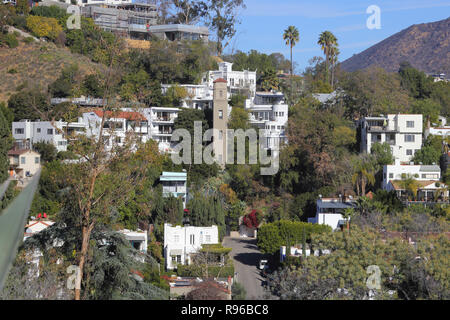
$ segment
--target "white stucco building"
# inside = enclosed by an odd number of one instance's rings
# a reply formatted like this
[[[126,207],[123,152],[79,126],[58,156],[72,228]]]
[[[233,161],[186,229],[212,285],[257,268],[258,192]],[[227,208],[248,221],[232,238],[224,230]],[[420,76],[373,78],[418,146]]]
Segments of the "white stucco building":
[[[265,130],[265,136],[263,140],[263,146],[267,149],[274,149],[279,150],[281,145],[287,142],[286,132],[286,128],[288,120],[288,106],[284,101],[284,94],[280,92],[257,92],[254,98],[246,100],[245,108],[249,111],[250,123],[257,128]]]
[[[61,121],[49,122],[51,121],[37,121],[23,120],[12,123],[12,134],[14,139],[21,144],[23,148],[32,148],[34,143],[42,142],[51,143],[56,147],[57,151],[67,151],[68,136],[70,136],[74,133],[83,133],[87,127],[85,125],[80,118],[77,122],[68,123]]]
[[[423,123],[423,118],[421,114],[388,114],[390,115],[375,117],[365,117],[360,121],[361,135],[361,152],[366,153],[371,153],[371,146],[375,143],[387,143],[390,145],[394,158],[399,160],[403,163],[408,163],[413,157],[416,152],[421,149],[422,145]]]
[[[345,209],[354,207],[354,202],[352,198],[347,199],[339,198],[321,198],[320,196],[316,203],[317,208],[316,212],[316,216],[313,218],[309,218],[307,221],[311,223],[324,224],[328,225],[334,230],[340,227],[346,223],[342,214]]]
[[[179,226],[172,227],[172,225],[166,223],[164,226],[164,256],[167,270],[175,269],[177,264],[190,264],[191,260],[191,255],[201,249],[203,244],[215,244],[219,243],[219,235],[217,226],[205,227],[201,227],[187,226],[183,227]]]
[[[145,253],[147,252],[148,243],[148,239],[147,232],[138,230],[137,231],[127,230],[129,229],[124,229],[119,231],[119,233],[123,234],[128,241],[130,241],[130,243],[132,247],[140,252]]]
[[[397,159],[394,165],[385,165],[383,168],[383,177],[382,188],[385,190],[389,190],[389,182],[393,180],[401,180],[409,176],[419,181],[428,181],[430,180],[439,181],[441,177],[441,170],[438,164],[432,165],[421,165],[405,164],[401,164]]]
[[[102,134],[105,140],[106,148],[107,150],[111,150],[115,145],[119,146],[123,146],[126,141],[126,138],[130,135],[134,135],[137,140],[143,143],[147,142],[149,138],[148,121],[146,117],[139,112],[123,111],[112,112],[107,110],[105,115],[102,110],[94,110],[90,112],[83,113],[82,120],[86,127],[86,134],[89,136],[94,136],[98,137],[100,133],[102,118],[105,117]]]

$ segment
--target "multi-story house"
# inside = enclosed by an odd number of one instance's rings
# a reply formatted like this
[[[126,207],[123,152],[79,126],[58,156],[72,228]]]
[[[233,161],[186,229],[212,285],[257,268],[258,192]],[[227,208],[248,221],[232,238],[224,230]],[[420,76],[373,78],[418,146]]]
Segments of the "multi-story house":
[[[187,195],[187,172],[163,172],[160,177],[160,181],[163,187],[163,197],[173,196],[177,198],[180,197],[183,201],[184,208],[186,207]]]
[[[148,141],[149,135],[148,120],[144,115],[138,112],[124,111],[120,111],[114,112],[110,111],[106,111],[106,115],[102,110],[94,110],[90,112],[83,113],[82,118],[86,128],[86,134],[89,136],[99,136],[103,116],[105,116],[105,120],[102,133],[106,146],[107,150],[111,150],[114,145],[123,146],[126,140],[127,136],[132,135],[140,142],[144,143]]]
[[[32,148],[34,143],[43,142],[51,143],[56,147],[57,151],[67,151],[68,138],[74,133],[81,133],[85,132],[86,127],[80,118],[77,122],[68,123],[61,121],[50,122],[48,121],[37,121],[23,120],[12,123],[12,133],[14,138],[22,148]]]
[[[232,63],[226,62],[221,62],[219,65],[219,70],[215,70],[204,73],[200,84],[188,84],[176,85],[186,89],[187,93],[187,97],[182,102],[181,107],[199,109],[212,108],[213,98],[214,82],[220,79],[224,79],[227,84],[227,98],[230,98],[234,94],[243,94],[250,98],[254,98],[256,93],[256,71],[232,71]],[[175,85],[163,84],[162,85],[162,93],[166,95],[169,88]]]
[[[387,143],[390,145],[394,158],[399,159],[401,163],[408,163],[413,157],[416,152],[421,149],[422,145],[423,122],[423,118],[421,114],[388,114],[390,115],[375,117],[365,117],[360,121],[361,135],[361,152],[370,154],[373,143]]]
[[[219,238],[218,227],[214,225],[209,227],[179,226],[172,227],[172,225],[165,223],[164,226],[164,255],[166,267],[167,270],[174,270],[178,264],[187,265],[191,263],[192,255],[196,253],[201,249],[203,244],[219,244]]]
[[[8,152],[9,163],[9,174],[11,178],[16,178],[21,179],[32,176],[37,173],[41,166],[41,158],[40,154],[34,151],[25,149],[13,149]]]
[[[141,110],[142,115],[147,119],[149,125],[148,133],[148,137],[158,142],[159,149],[161,152],[170,153],[173,151],[173,144],[171,141],[172,135],[174,128],[174,123],[177,117],[180,110],[179,108],[159,107],[153,107],[149,108],[145,108]]]
[[[288,106],[284,101],[284,97],[283,93],[277,92],[256,92],[255,98],[246,100],[245,108],[250,112],[250,123],[259,129],[265,129],[263,143],[264,149],[275,150],[279,150],[282,144],[287,143],[286,132],[286,127],[288,120]]]

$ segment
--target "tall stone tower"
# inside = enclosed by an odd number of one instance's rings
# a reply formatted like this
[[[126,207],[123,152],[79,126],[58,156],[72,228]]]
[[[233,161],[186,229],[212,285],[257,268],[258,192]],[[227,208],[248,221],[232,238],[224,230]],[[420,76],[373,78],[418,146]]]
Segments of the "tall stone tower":
[[[213,146],[215,157],[218,163],[224,168],[226,162],[227,156],[227,136],[228,114],[227,80],[221,78],[214,81],[213,86],[213,128],[215,129],[213,137]]]

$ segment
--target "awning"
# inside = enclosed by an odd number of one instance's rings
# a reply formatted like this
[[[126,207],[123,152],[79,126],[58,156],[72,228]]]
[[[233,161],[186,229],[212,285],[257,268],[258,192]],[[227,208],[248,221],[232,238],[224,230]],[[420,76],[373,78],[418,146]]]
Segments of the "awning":
[[[170,256],[175,256],[182,255],[182,249],[172,249],[174,250],[170,250]]]

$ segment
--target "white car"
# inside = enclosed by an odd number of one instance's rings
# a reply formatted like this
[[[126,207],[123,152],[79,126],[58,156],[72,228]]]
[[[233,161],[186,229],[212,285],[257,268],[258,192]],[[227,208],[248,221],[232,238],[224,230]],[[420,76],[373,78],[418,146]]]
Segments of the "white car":
[[[264,260],[260,260],[259,267],[257,267],[261,270],[264,270],[268,268],[268,261],[263,259]]]

